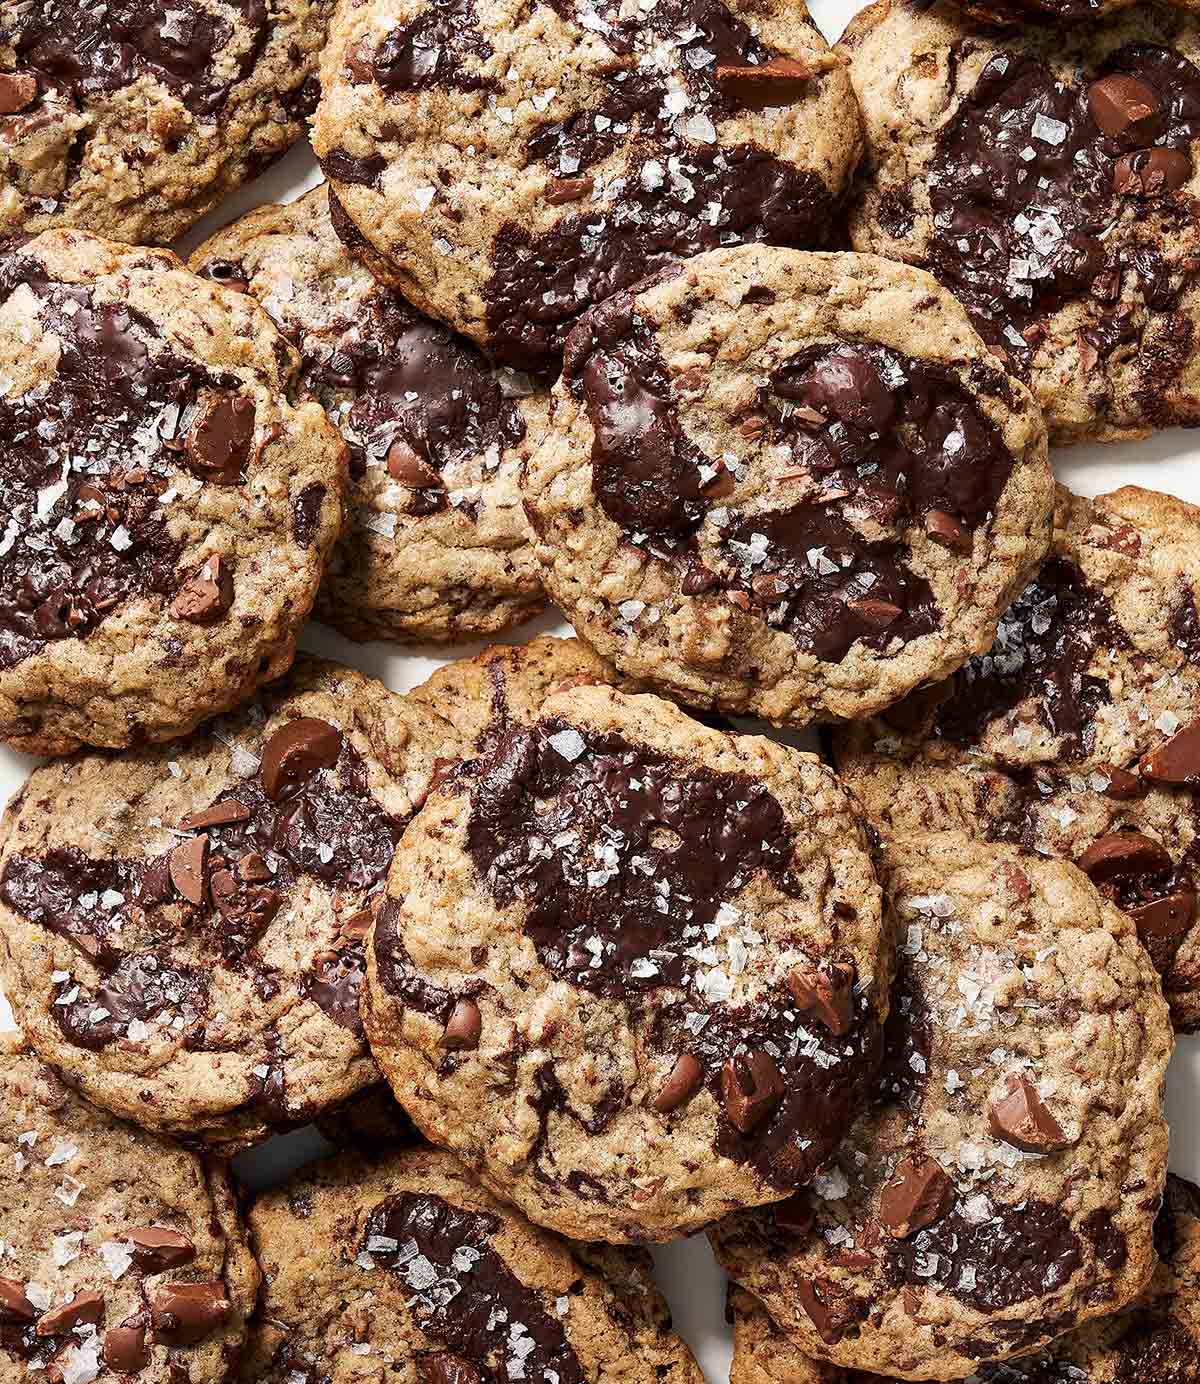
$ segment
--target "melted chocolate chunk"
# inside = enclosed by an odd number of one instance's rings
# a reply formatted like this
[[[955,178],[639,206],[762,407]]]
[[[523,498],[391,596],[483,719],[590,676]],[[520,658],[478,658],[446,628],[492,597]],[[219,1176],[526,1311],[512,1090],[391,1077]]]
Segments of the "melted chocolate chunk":
[[[1031,1198],[1019,1206],[993,1203],[990,1216],[981,1223],[965,1219],[958,1209],[906,1240],[888,1240],[883,1249],[885,1274],[892,1287],[935,1284],[980,1312],[995,1313],[1061,1289],[1083,1261],[1080,1242],[1061,1208]]]
[[[642,144],[615,196],[560,219],[550,231],[532,237],[523,226],[507,223],[495,242],[493,275],[485,291],[489,337],[498,355],[517,364],[538,368],[560,353],[573,320],[590,304],[601,301],[668,264],[716,247],[759,241],[808,249],[823,242],[833,221],[834,199],[821,179],[750,144],[718,146],[707,128],[734,111],[733,99],[716,83],[716,67],[762,64],[771,57],[745,24],[715,0],[660,0],[656,6],[623,20],[612,5],[603,18],[605,42],[631,64],[611,76],[607,94],[594,109],[539,128],[529,140],[528,161],[547,165],[553,173],[569,178],[600,163],[636,128]],[[664,40],[676,49],[689,100],[684,113],[672,115],[665,81],[652,63],[636,63],[637,54]],[[564,17],[577,23],[573,9]]]
[[[488,83],[471,68],[491,58],[492,48],[476,26],[474,0],[432,0],[417,18],[390,31],[375,51],[370,66],[376,81],[388,94],[436,87],[464,91],[477,91]]]
[[[68,979],[57,984],[53,1013],[65,1037],[78,1046],[95,1051],[127,1035],[129,1024],[135,1020],[145,1023],[154,1020],[174,1026],[179,1020],[186,1029],[198,1021],[207,1003],[208,981],[204,971],[169,963],[163,950],[123,953],[113,968],[104,973],[104,982],[91,991]]]
[[[249,29],[248,42],[234,50],[238,59],[233,74],[218,73],[218,64],[234,38],[234,26],[191,0],[108,0],[102,5],[73,0],[32,0],[32,4],[10,7],[13,16],[0,21],[0,39],[15,47],[17,68],[34,74],[43,88],[58,91],[82,106],[93,104],[147,76],[161,84],[196,116],[209,119],[224,108],[234,84],[251,70],[269,35],[264,0],[231,0]]]
[[[1104,236],[1118,214],[1122,198],[1117,166],[1123,156],[1149,145],[1187,155],[1190,141],[1200,136],[1200,71],[1178,53],[1149,45],[1129,45],[1110,55],[1096,79],[1119,74],[1146,85],[1160,104],[1157,127],[1147,132],[1136,124],[1109,135],[1097,125],[1091,82],[1060,83],[1045,64],[1004,52],[993,57],[940,135],[929,173],[930,202],[934,215],[927,265],[964,304],[984,338],[1003,349],[1018,368],[1027,371],[1038,339],[1036,324],[1070,299],[1092,297],[1098,325],[1109,315],[1104,305],[1123,271],[1138,275],[1144,296],[1165,307],[1176,299],[1182,281],[1177,266],[1166,265],[1156,251],[1124,235]]]
[[[161,338],[155,324],[128,306],[96,303],[87,287],[47,281],[36,263],[18,254],[0,255],[0,297],[25,284],[33,293],[43,327],[60,341],[56,378],[22,396],[0,396],[0,558],[0,668],[14,666],[55,640],[85,637],[114,609],[131,596],[174,591],[180,546],[168,533],[160,504],[187,419],[201,392],[225,396],[241,386],[236,378],[210,372],[167,349],[149,350]]]
[[[991,722],[1030,697],[1036,698],[1037,713],[1044,727],[1062,740],[1062,757],[1075,761],[1089,754],[1094,737],[1094,718],[1098,708],[1111,702],[1111,693],[1105,680],[1085,672],[1095,651],[1127,649],[1129,641],[1102,593],[1091,587],[1077,567],[1065,556],[1053,555],[1000,621],[995,644],[987,654],[973,656],[953,678],[953,694],[938,707],[935,723],[938,734],[956,745],[975,744]]]
[[[365,1035],[359,1008],[361,989],[366,967],[365,953],[361,943],[346,947],[331,958],[318,962],[313,972],[302,980],[300,988],[303,995],[321,1008],[330,1018],[362,1039]]]
[[[380,1202],[367,1219],[360,1248],[404,1282],[420,1329],[477,1370],[484,1384],[517,1384],[530,1380],[556,1379],[559,1384],[584,1384],[586,1376],[560,1321],[548,1311],[537,1292],[519,1282],[490,1243],[501,1228],[500,1219],[490,1213],[464,1210],[432,1194],[403,1193]]]

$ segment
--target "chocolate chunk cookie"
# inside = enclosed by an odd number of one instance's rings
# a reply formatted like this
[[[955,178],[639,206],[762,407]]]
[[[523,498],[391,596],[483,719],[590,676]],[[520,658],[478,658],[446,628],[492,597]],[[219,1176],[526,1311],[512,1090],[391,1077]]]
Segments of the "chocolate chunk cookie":
[[[249,1216],[255,1248],[265,1270],[266,1288],[248,1359],[249,1377],[271,1384],[295,1384],[296,1378],[347,1380],[387,1376],[433,1384],[522,1384],[523,1380],[563,1384],[702,1384],[702,1375],[686,1344],[671,1330],[669,1312],[651,1277],[649,1256],[642,1251],[567,1244],[488,1195],[453,1157],[426,1148],[368,1162],[350,1154],[316,1164],[283,1188],[259,1198]]]
[[[7,1384],[43,1380],[74,1384],[121,1377],[145,1384],[222,1384],[235,1378],[259,1279],[259,1272],[246,1243],[224,1167],[86,1105],[9,1033],[0,1035],[0,1379]]]
[[[262,699],[168,747],[76,758],[37,770],[5,814],[0,852],[0,948],[15,1009],[32,1045],[89,1098],[129,1119],[226,1152],[249,1144],[278,1128],[306,1121],[380,1079],[366,1048],[358,1012],[366,938],[399,834],[427,791],[440,759],[457,744],[448,726],[356,671],[301,658],[289,678],[264,690]]]
[[[997,618],[1046,552],[1052,496],[1042,416],[1027,392],[999,369],[955,302],[925,274],[867,256],[805,254],[766,246],[709,253],[588,313],[572,335],[553,403],[552,434],[531,460],[524,485],[548,589],[584,638],[621,669],[691,704],[791,723],[860,717],[894,702],[926,678],[943,676],[992,642]]]
[[[1200,1342],[1200,1188],[1168,1174],[1163,1206],[1155,1225],[1155,1241],[1161,1260],[1149,1287],[1131,1310],[1108,1318],[1098,1318],[1030,1356],[994,1365],[980,1365],[963,1384],[1188,1384],[1196,1378],[1196,1357]],[[883,1377],[841,1367],[805,1356],[749,1293],[735,1289],[731,1298],[735,1345],[731,1384],[877,1384]]]
[[[1200,19],[1194,8],[1142,2],[1098,22],[1057,27],[1026,24],[1001,31],[965,17],[946,0],[928,7],[881,0],[854,18],[841,45],[864,113],[868,147],[850,230],[855,247],[925,267],[959,298],[992,350],[1029,385],[1045,409],[1052,442],[1138,437],[1156,428],[1200,422]]]
[[[548,697],[531,723],[513,723],[441,783],[405,834],[371,941],[363,1015],[373,1052],[397,1096],[429,1139],[456,1152],[490,1186],[537,1222],[582,1239],[633,1242],[672,1239],[739,1207],[782,1199],[816,1173],[861,1109],[874,1083],[887,1000],[891,939],[881,921],[879,894],[855,806],[816,758],[756,737],[732,736],[703,727],[664,701],[587,684]]]
[[[580,312],[666,264],[719,246],[756,241],[807,248],[824,243],[860,149],[859,119],[848,80],[800,0],[669,0],[639,7],[612,0],[577,6],[565,0],[371,0],[340,6],[322,62],[322,95],[313,144],[339,201],[365,242],[369,265],[425,311],[470,336],[499,360],[527,369],[555,362]]]
[[[213,237],[190,260],[195,272],[254,295],[301,354],[304,383],[322,402],[350,447],[350,522],[323,581],[314,613],[351,637],[442,641],[493,634],[539,610],[545,601],[517,489],[516,469],[543,432],[548,394],[520,372],[491,369],[473,346],[411,308],[350,258],[331,225],[327,189],[320,186],[289,205],[260,208]]]
[[[920,690],[878,719],[840,730],[833,741],[839,768],[862,800],[874,824],[887,835],[954,828],[1075,861],[1131,917],[1160,970],[1176,1026],[1187,1032],[1200,1024],[1200,926],[1196,908],[1200,863],[1200,509],[1170,496],[1128,487],[1090,501],[1059,490],[1053,550],[1039,573],[1002,619],[994,648],[970,660],[951,680]]]
[[[806,1353],[850,1367],[912,1379],[971,1377],[978,1364],[1030,1352],[1082,1322],[1123,1308],[1145,1288],[1156,1263],[1152,1231],[1166,1172],[1167,1131],[1160,1104],[1173,1035],[1156,976],[1130,921],[1070,865],[948,832],[891,844],[879,859],[881,878],[901,934],[880,1097],[804,1197],[779,1209],[737,1214],[711,1232],[719,1259]]]
[[[76,226],[132,244],[166,243],[182,233],[226,193],[259,173],[298,138],[318,99],[317,58],[326,37],[334,0],[92,0],[23,0],[0,8],[0,240],[57,226]]]
[[[128,248],[76,231],[51,231],[29,242],[0,247],[0,739],[33,753],[66,753],[82,744],[113,747],[171,739],[244,699],[261,683],[286,671],[343,517],[344,446],[316,403],[297,401],[297,358],[252,299],[197,280],[168,252]]]

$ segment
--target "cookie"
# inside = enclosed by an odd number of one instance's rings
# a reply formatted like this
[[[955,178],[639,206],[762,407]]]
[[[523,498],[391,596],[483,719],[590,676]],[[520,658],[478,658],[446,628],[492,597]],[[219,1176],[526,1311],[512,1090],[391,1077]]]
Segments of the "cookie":
[[[401,1384],[479,1384],[482,1379],[504,1384],[544,1380],[551,1384],[596,1384],[617,1378],[635,1384],[702,1384],[702,1375],[685,1343],[671,1330],[669,1312],[652,1279],[648,1254],[605,1246],[569,1245],[491,1197],[448,1155],[425,1148],[369,1162],[350,1154],[316,1164],[284,1187],[260,1198],[248,1214],[254,1243],[265,1273],[265,1290],[248,1360],[248,1376],[272,1384],[294,1384],[297,1378],[349,1380],[387,1376]]]
[[[301,135],[317,101],[317,58],[326,38],[334,0],[120,0],[32,0],[2,7],[0,26],[0,239],[70,225],[133,244],[165,243],[180,235],[229,191],[257,175]]]
[[[197,280],[167,251],[130,249],[69,229],[0,248],[0,651],[0,740],[33,753],[66,753],[82,744],[113,747],[167,740],[232,707],[288,668],[328,553],[341,529],[345,447],[317,404],[299,399],[296,357],[252,299]]]
[[[1178,1177],[1168,1175],[1163,1206],[1155,1225],[1155,1242],[1162,1259],[1145,1294],[1130,1311],[1094,1321],[1057,1339],[1051,1346],[1032,1355],[993,1366],[981,1365],[964,1384],[1119,1384],[1122,1380],[1145,1384],[1184,1384],[1195,1377],[1196,1350],[1200,1342],[1200,1311],[1196,1292],[1200,1284],[1200,1189]],[[730,1298],[735,1329],[731,1384],[876,1384],[882,1377],[840,1367],[805,1356],[750,1294],[736,1289]]]
[[[449,722],[471,753],[480,751],[515,725],[531,725],[549,695],[576,685],[595,683],[613,684],[618,680],[613,669],[579,640],[541,636],[520,645],[494,645],[477,656],[446,663],[410,692],[409,699],[424,706]]]
[[[1027,382],[1045,410],[1052,443],[1139,437],[1156,428],[1200,422],[1200,16],[1194,8],[1140,2],[1096,22],[1056,26],[1027,24],[1002,30],[966,17],[946,0],[927,7],[881,0],[854,18],[840,46],[863,110],[868,149],[849,226],[854,247],[926,268],[963,303],[977,329],[1006,366]]]
[[[445,641],[492,635],[538,611],[545,602],[515,479],[521,459],[544,431],[547,394],[524,374],[490,368],[474,347],[418,313],[351,259],[331,225],[327,189],[320,186],[289,205],[258,208],[206,242],[189,261],[197,273],[254,295],[301,354],[303,383],[325,406],[350,448],[350,522],[320,588],[315,614],[352,638]]]
[[[400,834],[456,740],[447,725],[356,671],[303,657],[287,679],[264,690],[260,700],[167,747],[79,757],[38,769],[7,810],[0,848],[0,951],[17,1015],[34,1048],[89,1099],[139,1123],[227,1153],[263,1138],[274,1129],[305,1122],[380,1080],[365,1044],[358,1011],[366,935]]]
[[[47,1379],[68,1384],[122,1377],[148,1384],[172,1384],[183,1377],[197,1384],[220,1384],[235,1379],[260,1276],[243,1234],[225,1168],[86,1105],[9,1033],[0,1036],[0,1376],[5,1384]]]
[[[457,1153],[489,1187],[538,1223],[580,1239],[632,1242],[673,1239],[741,1206],[779,1200],[814,1175],[870,1094],[880,1054],[891,944],[856,807],[819,760],[760,738],[710,731],[661,700],[584,684],[548,697],[532,724],[515,722],[444,780],[405,833],[371,941],[362,1013],[374,1055],[400,1101],[429,1140]]]
[[[557,360],[571,325],[582,311],[666,264],[723,245],[760,241],[803,248],[825,243],[861,146],[859,119],[847,77],[800,0],[667,0],[639,8],[611,0],[579,10],[558,0],[471,0],[449,7],[440,0],[369,0],[339,6],[322,61],[322,96],[314,127],[314,146],[338,200],[365,243],[369,266],[426,312],[471,337],[497,359],[522,368],[543,368]]]
[[[702,256],[587,314],[572,335],[553,403],[551,436],[532,458],[522,483],[548,590],[583,638],[622,670],[690,704],[787,723],[860,717],[898,700],[924,679],[943,676],[992,641],[997,618],[1046,552],[1052,493],[1041,414],[1028,394],[997,367],[959,308],[926,274],[869,257],[746,247]]]
[[[813,1195],[788,1203],[784,1217],[770,1211],[737,1214],[710,1232],[720,1261],[806,1353],[849,1367],[911,1379],[957,1379],[972,1375],[978,1364],[1027,1353],[1087,1320],[1122,1309],[1144,1289],[1156,1265],[1152,1231],[1166,1172],[1167,1130],[1162,1111],[1164,1076],[1174,1042],[1158,979],[1130,921],[1074,867],[953,832],[893,842],[879,859],[881,883],[897,918],[900,946],[880,1096],[813,1184]]]
[[[880,832],[898,834],[951,828],[1073,860],[1131,917],[1160,970],[1176,1026],[1187,1032],[1200,1024],[1200,923],[1196,915],[1200,852],[1195,776],[1200,772],[1200,569],[1200,509],[1168,495],[1126,487],[1090,501],[1059,490],[1052,550],[1043,568],[1002,619],[996,644],[945,682],[922,690],[873,721],[840,729],[833,740],[837,764]]]

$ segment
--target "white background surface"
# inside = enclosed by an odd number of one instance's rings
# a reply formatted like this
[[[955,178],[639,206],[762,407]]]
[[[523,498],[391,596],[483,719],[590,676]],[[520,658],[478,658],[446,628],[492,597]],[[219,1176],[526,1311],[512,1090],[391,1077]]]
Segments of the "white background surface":
[[[1200,434],[1173,430],[1136,444],[1060,448],[1052,457],[1058,478],[1079,494],[1096,495],[1128,483],[1166,491],[1200,505]],[[671,1303],[677,1327],[690,1342],[712,1384],[727,1379],[731,1349],[724,1314],[724,1280],[702,1236],[656,1250],[658,1278]],[[356,666],[402,692],[425,678],[439,663],[479,651],[482,645],[457,646],[449,656],[433,650],[397,652],[385,644],[356,645],[320,625],[310,623],[300,643],[304,649]],[[1200,1182],[1200,1038],[1180,1038],[1168,1082],[1168,1113],[1171,1124],[1171,1167],[1177,1172]],[[207,236],[239,214],[265,202],[288,201],[321,180],[312,152],[303,144],[258,180],[229,198],[177,247],[185,256]],[[320,1153],[324,1143],[311,1128],[271,1141],[236,1161],[238,1172],[254,1187],[269,1185],[282,1179],[292,1167]],[[810,8],[829,40],[835,40],[857,6],[844,0],[809,0]],[[36,761],[0,748],[0,799],[7,801]],[[569,627],[552,613],[527,624],[507,637],[515,643],[540,632],[569,633]]]

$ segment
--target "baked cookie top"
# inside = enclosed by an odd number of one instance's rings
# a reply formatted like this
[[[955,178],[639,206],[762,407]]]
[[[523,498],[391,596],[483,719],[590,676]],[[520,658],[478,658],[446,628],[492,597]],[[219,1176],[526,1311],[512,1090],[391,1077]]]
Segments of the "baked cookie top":
[[[313,143],[338,198],[365,241],[371,267],[425,311],[468,335],[507,364],[537,368],[556,360],[578,313],[665,264],[722,245],[753,241],[808,247],[824,243],[860,147],[859,119],[847,78],[800,0],[665,0],[641,8],[614,2],[472,0],[449,5],[438,0],[347,0],[338,9],[322,64],[322,93]]]
[[[1069,864],[948,833],[891,843],[878,859],[881,879],[901,936],[884,1068],[877,1106],[864,1115],[808,1193],[783,1208],[733,1215],[710,1232],[718,1255],[733,1279],[757,1297],[803,1352],[846,1366],[913,1380],[966,1378],[982,1363],[1030,1352],[1080,1323],[1122,1309],[1146,1288],[1156,1262],[1152,1231],[1166,1172],[1167,1131],[1162,1112],[1164,1077],[1174,1040],[1158,980],[1129,920]]]
[[[768,246],[707,253],[590,312],[573,332],[553,402],[551,434],[530,461],[522,483],[548,590],[586,640],[622,670],[688,703],[790,723],[860,717],[897,700],[920,681],[944,675],[991,642],[997,618],[1046,551],[1052,495],[1041,414],[1027,392],[999,369],[958,306],[928,275],[868,256],[808,254]]]
[[[326,37],[334,0],[180,0],[24,0],[3,6],[0,23],[0,240],[68,224],[135,244],[168,242],[182,233],[231,189],[258,174],[300,135],[317,102],[317,57]]]
[[[136,1379],[141,1384],[172,1384],[183,1374],[195,1384],[224,1384],[235,1377],[258,1286],[259,1272],[246,1243],[224,1167],[99,1111],[78,1098],[10,1032],[0,1036],[0,1377],[4,1384],[23,1384],[31,1379],[92,1380]]]
[[[972,659],[950,680],[919,691],[875,720],[840,729],[833,738],[837,764],[879,830],[890,835],[954,827],[1074,861],[1133,918],[1160,971],[1177,1027],[1188,1031],[1200,1023],[1200,933],[1195,910],[1200,850],[1196,786],[1200,776],[1200,510],[1173,497],[1130,486],[1088,501],[1059,488],[1052,551],[1039,573],[1002,618],[994,648]]]
[[[248,1214],[254,1245],[267,1281],[246,1365],[250,1377],[281,1384],[300,1378],[350,1381],[383,1369],[400,1384],[513,1384],[541,1380],[570,1384],[702,1384],[702,1375],[686,1344],[670,1329],[670,1316],[651,1276],[650,1256],[642,1251],[565,1243],[490,1196],[453,1157],[425,1148],[367,1162],[351,1154],[315,1164],[287,1185],[260,1198]]]
[[[854,247],[925,267],[959,298],[990,347],[1030,386],[1045,409],[1052,442],[1141,436],[1155,428],[1200,421],[1200,352],[1196,348],[1200,298],[1200,16],[1194,8],[1142,2],[1093,23],[996,27],[965,17],[947,0],[925,7],[898,0],[880,0],[854,18],[840,46],[863,110],[868,148],[849,225]]]
[[[819,760],[764,739],[709,730],[661,700],[583,684],[547,698],[533,724],[515,723],[441,783],[404,835],[369,948],[364,1019],[374,1055],[394,1090],[427,1138],[456,1152],[492,1188],[534,1220],[577,1238],[628,1242],[673,1239],[739,1206],[782,1199],[817,1171],[862,1107],[875,1080],[892,945],[856,808]]]
[[[39,768],[6,811],[0,847],[0,944],[14,1007],[32,1045],[88,1097],[128,1119],[228,1153],[263,1138],[273,1129],[305,1122],[379,1080],[357,1014],[366,938],[398,837],[457,741],[447,725],[356,671],[302,657],[287,678],[235,713],[170,746],[78,757]]]
[[[353,638],[445,641],[493,634],[541,609],[544,598],[516,483],[517,468],[544,430],[548,391],[522,372],[492,369],[472,345],[427,318],[378,283],[349,254],[333,228],[327,187],[321,186],[288,205],[259,208],[216,234],[190,258],[193,271],[257,298],[301,355],[301,382],[322,402],[350,448],[350,510],[347,531],[333,553],[314,613]]]
[[[1200,1187],[1168,1174],[1162,1208],[1155,1223],[1155,1243],[1161,1259],[1148,1288],[1131,1309],[1111,1317],[1098,1318],[1031,1355],[992,1365],[981,1364],[963,1384],[1174,1384],[1185,1384],[1196,1377],[1196,1352],[1200,1342]],[[730,1384],[881,1384],[882,1376],[851,1370],[805,1356],[751,1294],[735,1288],[730,1299],[734,1324],[734,1353]]]
[[[286,671],[343,517],[344,446],[317,404],[297,399],[297,358],[251,299],[198,280],[167,251],[132,249],[68,229],[0,247],[0,739],[34,753],[64,753],[84,743],[112,747],[170,739],[240,702],[263,682]]]

